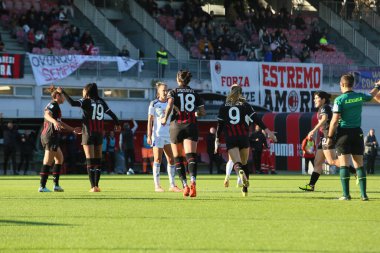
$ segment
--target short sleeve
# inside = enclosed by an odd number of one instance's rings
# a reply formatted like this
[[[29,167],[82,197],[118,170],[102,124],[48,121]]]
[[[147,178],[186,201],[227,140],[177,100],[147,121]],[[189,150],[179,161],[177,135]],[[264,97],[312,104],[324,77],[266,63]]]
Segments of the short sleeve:
[[[167,96],[169,98],[175,98],[175,90],[173,89],[174,90],[170,90]]]
[[[196,97],[196,104],[194,104],[198,107],[200,107],[204,106],[204,101],[203,100],[197,92]]]
[[[368,102],[372,100],[373,99],[372,95],[368,94],[361,94],[364,101]]]
[[[49,103],[45,108],[45,111],[48,111],[52,113],[53,115],[54,113],[55,108],[53,107],[55,107],[53,103]]]
[[[154,110],[153,101],[152,101],[149,106],[148,111],[148,115],[153,115],[154,117]]]
[[[333,111],[332,109],[333,113],[341,113],[342,109],[342,103],[340,99],[336,98],[334,102],[333,109]]]
[[[246,107],[245,105],[246,111],[246,113],[252,120],[253,118],[256,113],[252,106],[247,103],[246,102]]]
[[[224,121],[223,111],[224,105],[222,105],[219,109],[218,115],[217,116],[217,120],[222,121]]]
[[[326,115],[327,113],[327,109],[325,105],[321,108],[321,109],[319,113],[321,115]]]
[[[102,99],[102,104],[104,108],[104,112],[107,113],[111,110],[110,109],[106,102],[103,100]]]

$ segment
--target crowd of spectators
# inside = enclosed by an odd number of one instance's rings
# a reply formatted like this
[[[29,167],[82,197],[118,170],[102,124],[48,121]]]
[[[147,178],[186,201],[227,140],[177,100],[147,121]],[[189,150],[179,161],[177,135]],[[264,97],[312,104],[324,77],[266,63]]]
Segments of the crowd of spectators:
[[[320,51],[332,52],[336,50],[334,46],[328,44],[327,31],[321,31],[317,17],[307,17],[300,14],[293,15],[285,8],[281,8],[278,12],[274,12],[270,5],[262,6],[259,1],[229,0],[224,0],[225,14],[225,20],[221,21],[215,18],[213,11],[209,13],[202,10],[202,0],[185,0],[181,7],[173,8],[170,2],[160,8],[155,0],[140,0],[140,4],[166,29],[170,32],[190,50],[192,57],[200,59],[215,59],[261,61],[279,61],[291,59],[296,62],[311,62],[315,52]]]
[[[69,22],[74,16],[73,0],[46,1],[42,0],[40,1],[24,2],[24,5],[18,6],[11,1],[1,1],[0,7],[0,11],[2,26],[10,30],[11,35],[16,38],[19,43],[23,45],[28,52],[50,54],[81,54],[90,55],[98,53],[98,48],[95,47],[95,43],[89,31],[83,31],[82,33],[78,27]]]

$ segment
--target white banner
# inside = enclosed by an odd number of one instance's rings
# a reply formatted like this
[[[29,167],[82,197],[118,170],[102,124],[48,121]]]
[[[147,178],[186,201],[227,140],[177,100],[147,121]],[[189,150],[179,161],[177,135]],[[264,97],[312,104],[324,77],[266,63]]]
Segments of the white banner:
[[[229,91],[231,86],[235,83],[243,87],[243,93],[249,103],[259,105],[259,78],[258,63],[256,62],[225,61],[217,60],[210,60],[210,68],[212,87],[212,91],[216,93],[227,94]]]
[[[320,90],[323,82],[323,64],[317,64],[285,63],[270,63],[260,62],[259,68],[260,74],[260,83],[261,105],[262,106],[274,112],[309,112],[314,111],[313,95],[315,91]]]
[[[29,58],[32,68],[35,79],[38,86],[52,83],[53,82],[64,78],[68,76],[78,69],[83,63],[87,61],[104,62],[117,62],[119,72],[127,71],[135,65],[139,61],[125,57],[107,56],[98,56],[76,55],[64,55],[62,56],[46,55],[28,54]]]

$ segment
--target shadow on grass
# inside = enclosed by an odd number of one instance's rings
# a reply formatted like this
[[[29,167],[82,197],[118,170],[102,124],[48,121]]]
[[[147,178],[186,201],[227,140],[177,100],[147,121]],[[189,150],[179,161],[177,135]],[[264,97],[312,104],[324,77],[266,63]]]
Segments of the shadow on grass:
[[[46,222],[36,222],[28,221],[10,220],[4,220],[0,219],[0,226],[73,226],[69,224],[54,223]]]

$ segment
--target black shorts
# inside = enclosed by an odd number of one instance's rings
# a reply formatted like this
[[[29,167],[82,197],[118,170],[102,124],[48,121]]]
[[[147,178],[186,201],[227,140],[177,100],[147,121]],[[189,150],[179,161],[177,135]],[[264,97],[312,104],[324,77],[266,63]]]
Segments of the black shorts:
[[[81,144],[84,145],[93,145],[98,146],[103,144],[103,137],[102,133],[96,132],[92,132],[91,134],[84,132],[83,132],[82,136],[82,140]]]
[[[238,136],[236,137],[226,137],[226,144],[227,150],[229,150],[235,148],[243,149],[251,147],[250,146],[249,137],[242,136]]]
[[[171,143],[175,144],[184,142],[183,141],[183,140],[188,139],[194,141],[198,141],[198,129],[197,125],[193,123],[181,124],[177,124],[177,122],[173,121],[170,125],[170,139]]]
[[[363,132],[361,128],[338,128],[336,138],[336,149],[338,156],[341,155],[351,154],[354,155],[363,155],[364,153],[364,149]]]
[[[61,136],[59,135],[55,135],[49,136],[45,135],[41,135],[41,143],[44,150],[56,152],[60,146]]]
[[[335,149],[336,137],[332,138],[332,143],[331,141],[330,145],[327,145],[327,137],[325,137],[321,136],[318,145],[317,149],[328,150]]]

